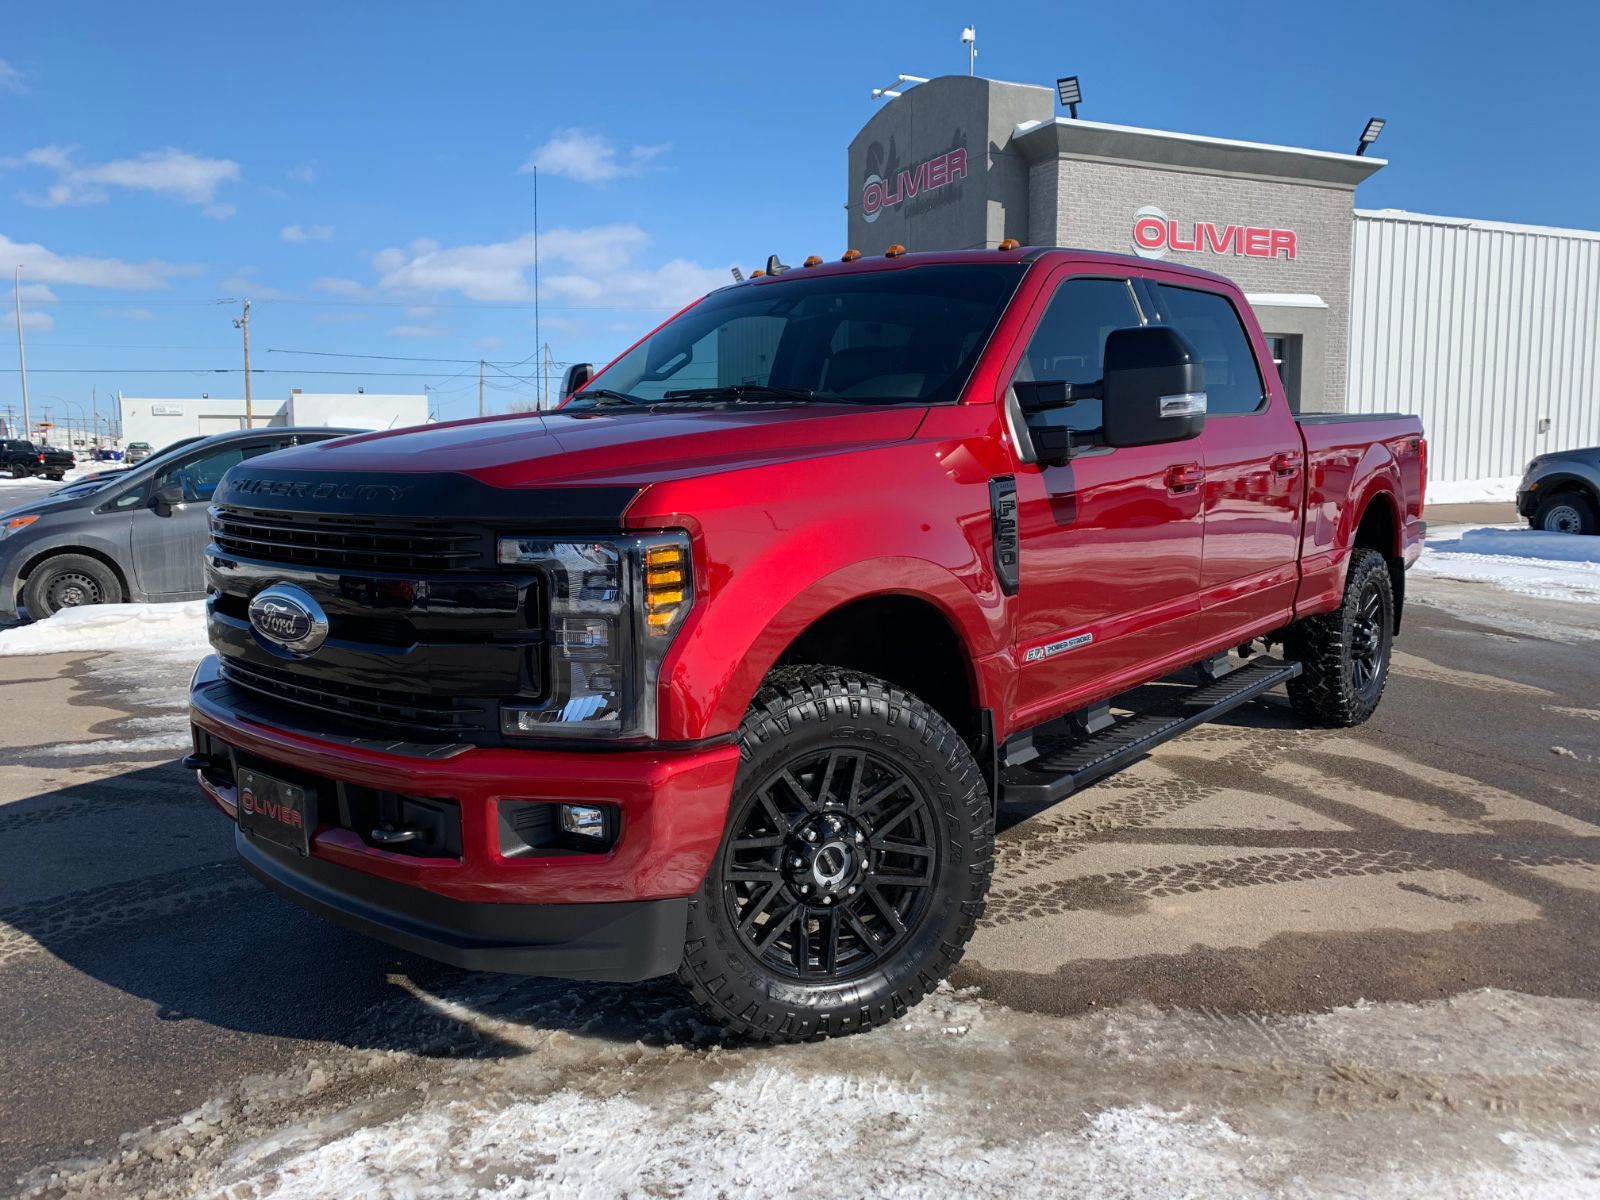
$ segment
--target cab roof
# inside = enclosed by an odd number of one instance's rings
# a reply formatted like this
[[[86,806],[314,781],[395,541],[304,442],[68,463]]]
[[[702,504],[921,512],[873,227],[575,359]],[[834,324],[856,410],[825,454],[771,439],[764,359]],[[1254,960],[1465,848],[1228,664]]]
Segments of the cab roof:
[[[1163,260],[1152,260],[1133,255],[1057,246],[1021,246],[1008,250],[995,249],[904,252],[897,255],[863,255],[851,261],[832,260],[809,267],[791,265],[780,275],[760,275],[716,289],[770,286],[784,282],[811,277],[904,269],[927,265],[990,264],[1012,262],[1024,265],[1045,264],[1067,260],[1104,266],[1109,269],[1145,271],[1153,267],[1213,283],[1235,288],[1235,282],[1218,273]]]

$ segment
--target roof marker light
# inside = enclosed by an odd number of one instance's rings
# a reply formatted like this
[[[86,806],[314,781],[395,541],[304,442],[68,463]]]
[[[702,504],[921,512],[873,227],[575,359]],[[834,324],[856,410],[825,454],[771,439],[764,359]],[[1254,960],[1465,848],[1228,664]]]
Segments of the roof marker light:
[[[907,252],[906,247],[900,244],[892,244],[885,252],[885,257],[892,258],[898,257],[903,255]]]
[[[760,269],[756,269],[751,272],[750,278],[753,279],[765,276],[766,272]]]
[[[1020,247],[1020,242],[1016,239],[1012,238],[1008,238],[1001,241],[997,246],[997,250],[1004,252],[1014,251]]]
[[[853,262],[862,257],[861,252],[857,249],[852,248],[847,250],[841,257],[840,261],[846,263]]]
[[[811,255],[806,258],[803,263],[803,267],[810,268],[815,267],[822,264],[823,260],[819,255]]]

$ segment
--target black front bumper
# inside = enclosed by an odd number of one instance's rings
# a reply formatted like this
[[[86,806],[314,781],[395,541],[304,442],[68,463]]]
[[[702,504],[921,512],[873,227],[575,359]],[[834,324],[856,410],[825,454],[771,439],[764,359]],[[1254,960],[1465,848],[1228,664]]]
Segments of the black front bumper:
[[[670,974],[680,965],[686,929],[687,899],[553,905],[531,905],[464,902],[270,846],[236,830],[236,847],[247,869],[267,886],[319,915],[406,950],[462,968],[525,975],[604,981],[633,982]]]

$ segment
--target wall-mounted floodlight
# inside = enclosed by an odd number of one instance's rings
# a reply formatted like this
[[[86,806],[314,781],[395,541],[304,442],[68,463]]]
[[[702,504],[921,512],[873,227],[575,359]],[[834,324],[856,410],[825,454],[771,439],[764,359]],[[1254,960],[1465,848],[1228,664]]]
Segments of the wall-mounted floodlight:
[[[927,78],[904,74],[899,74],[894,83],[883,88],[876,88],[872,90],[871,95],[873,99],[888,98],[896,98],[903,94],[903,90],[900,85],[908,83],[924,83],[929,81]]]
[[[745,278],[743,272],[737,267],[731,267],[730,269],[733,277],[736,282],[743,282]]]
[[[1058,97],[1061,105],[1068,108],[1070,117],[1076,120],[1077,116],[1077,106],[1082,100],[1081,86],[1078,76],[1070,76],[1057,79]]]
[[[1386,123],[1385,118],[1373,117],[1367,123],[1361,134],[1355,153],[1359,156],[1364,155],[1368,147],[1377,140]]]

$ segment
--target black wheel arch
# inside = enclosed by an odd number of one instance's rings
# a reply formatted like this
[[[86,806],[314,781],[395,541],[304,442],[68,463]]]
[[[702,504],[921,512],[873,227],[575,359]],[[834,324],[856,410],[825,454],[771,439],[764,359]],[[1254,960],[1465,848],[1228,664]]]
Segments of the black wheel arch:
[[[1404,607],[1406,569],[1404,559],[1400,551],[1402,532],[1400,511],[1394,497],[1385,491],[1378,491],[1369,497],[1361,513],[1351,548],[1352,552],[1358,549],[1371,549],[1382,555],[1388,567],[1393,595],[1393,633],[1399,634]]]

